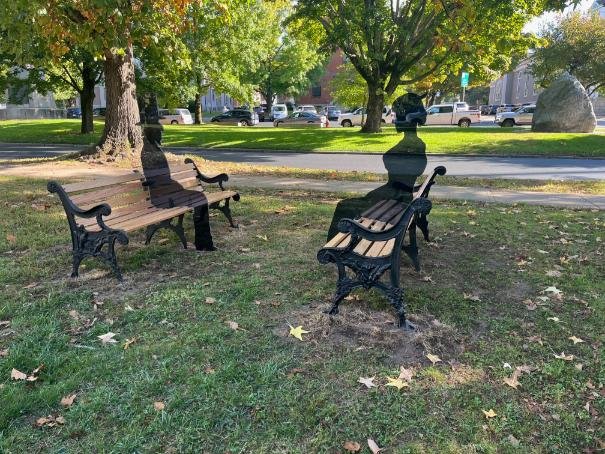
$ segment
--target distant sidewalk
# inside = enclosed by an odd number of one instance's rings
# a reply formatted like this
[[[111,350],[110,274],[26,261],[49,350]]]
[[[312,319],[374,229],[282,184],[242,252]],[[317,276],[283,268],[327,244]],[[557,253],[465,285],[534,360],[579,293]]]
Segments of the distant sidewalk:
[[[508,204],[518,203],[576,209],[592,209],[605,210],[605,196],[558,193],[545,193],[525,191],[496,190],[472,187],[441,186],[437,183],[431,190],[431,197],[437,199],[477,201]],[[262,176],[244,176],[232,175],[229,181],[229,186],[289,190],[302,190],[328,192],[365,193],[380,186],[381,182],[363,182],[274,177]]]

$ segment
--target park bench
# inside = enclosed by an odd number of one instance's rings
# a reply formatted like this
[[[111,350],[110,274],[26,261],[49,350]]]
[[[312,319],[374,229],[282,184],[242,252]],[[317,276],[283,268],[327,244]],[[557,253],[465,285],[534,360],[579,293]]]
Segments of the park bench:
[[[407,204],[392,200],[382,200],[378,202],[355,219],[341,219],[338,224],[338,233],[326,243],[317,256],[320,263],[335,263],[338,270],[338,280],[331,307],[327,312],[331,315],[337,314],[340,302],[356,288],[368,289],[375,287],[383,293],[397,312],[399,320],[399,326],[405,329],[414,329],[413,325],[406,320],[403,296],[403,290],[400,285],[400,259],[401,251],[406,252],[419,272],[418,250],[416,238],[416,227],[421,230],[426,241],[429,241],[428,216],[432,206],[428,196],[436,175],[444,175],[446,171],[445,167],[439,166],[421,185],[410,188],[414,191],[411,203]],[[389,271],[389,281],[385,282],[381,280],[382,276]],[[409,244],[404,244],[406,232],[409,236]],[[347,270],[352,271],[352,276]]]
[[[187,243],[183,226],[184,214],[194,210],[194,223],[208,222],[208,209],[218,209],[225,215],[232,227],[236,227],[233,221],[229,205],[230,200],[239,200],[239,193],[225,189],[223,183],[228,180],[228,175],[223,173],[213,177],[204,176],[191,159],[186,159],[184,164],[170,164],[166,167],[133,171],[127,175],[63,185],[51,180],[47,186],[49,192],[58,194],[64,208],[71,232],[73,265],[72,277],[77,277],[80,263],[85,257],[99,257],[108,263],[118,279],[123,280],[115,252],[115,243],[128,244],[127,232],[147,228],[145,245],[149,243],[155,232],[162,228],[170,229],[176,233],[186,249]],[[201,183],[217,183],[220,190],[215,192],[206,192]]]

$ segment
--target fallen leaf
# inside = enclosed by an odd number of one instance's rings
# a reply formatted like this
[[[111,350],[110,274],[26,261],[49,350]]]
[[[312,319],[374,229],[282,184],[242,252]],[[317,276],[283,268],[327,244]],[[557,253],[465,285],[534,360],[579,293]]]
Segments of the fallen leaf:
[[[252,250],[249,248],[240,248],[240,251],[243,252],[249,252]]]
[[[415,373],[414,369],[407,369],[402,366],[401,365],[400,370],[399,378],[406,381],[410,382]]]
[[[487,419],[493,418],[498,415],[495,413],[493,409],[491,409],[488,411],[482,410],[482,411]]]
[[[290,329],[289,334],[294,337],[302,341],[303,341],[302,334],[305,334],[310,332],[305,330],[304,330],[302,326],[299,326],[295,328],[290,325],[289,324]]]
[[[367,378],[361,377],[356,381],[359,383],[364,385],[368,388],[376,387],[376,383],[375,385],[373,381],[375,378],[375,376]]]
[[[400,390],[405,387],[409,387],[409,384],[398,377],[396,378],[387,377],[388,382],[389,381],[386,385],[387,386],[391,386],[396,388]]]
[[[543,342],[540,336],[532,336],[528,337],[528,339],[530,342],[534,342],[539,344],[542,345],[543,345]]]
[[[292,378],[296,375],[298,374],[302,374],[305,372],[304,369],[300,368],[294,368],[290,370],[287,375],[288,378]]]
[[[373,454],[377,454],[382,450],[373,439],[367,439],[367,443],[370,450],[371,450]]]
[[[44,368],[44,365],[42,363],[41,365],[34,369],[31,373],[27,378],[26,380],[32,382],[37,380],[39,372]]]
[[[131,346],[129,345],[131,345],[137,341],[137,337],[133,337],[132,339],[127,339],[123,345],[123,349],[126,350]]]
[[[212,374],[215,373],[215,369],[210,366],[206,366],[204,369],[204,373],[208,374]]]
[[[68,313],[71,318],[77,321],[79,321],[80,318],[80,314],[75,310],[70,310]]]
[[[574,366],[577,370],[582,371],[583,369],[583,364],[581,363],[576,363]]]
[[[348,452],[356,452],[360,451],[361,447],[361,445],[359,443],[350,441],[348,441],[343,444],[343,448]]]
[[[559,321],[561,320],[557,317],[549,317],[546,319],[557,323],[561,322]]]
[[[6,239],[9,243],[14,244],[16,243],[16,236],[12,234],[6,234]]]
[[[161,411],[165,409],[165,404],[161,401],[157,401],[153,404],[156,411]]]
[[[550,277],[559,277],[563,274],[559,271],[555,270],[548,270],[546,273],[547,276]]]
[[[550,286],[548,287],[541,292],[544,293],[549,293],[555,296],[560,297],[561,297],[562,293],[562,291],[558,289],[554,286]]]
[[[521,384],[518,380],[520,373],[519,369],[516,369],[511,376],[503,379],[503,382],[509,386],[515,389]]]
[[[233,330],[237,331],[239,328],[239,324],[237,322],[231,321],[226,321],[225,323]]]
[[[48,427],[54,427],[58,425],[62,425],[65,424],[65,420],[63,416],[59,416],[55,417],[51,415],[48,415],[50,416],[38,418],[36,421],[36,425],[39,427],[47,426]]]
[[[432,363],[434,365],[438,362],[439,362],[443,361],[436,355],[431,354],[427,354],[426,356]]]
[[[210,305],[215,303],[216,302],[215,298],[210,297],[206,297],[205,302],[205,304],[210,304]]]
[[[108,332],[108,333],[101,335],[97,336],[101,341],[103,345],[105,344],[112,343],[116,343],[118,342],[114,337],[116,334],[112,332]]]
[[[432,277],[430,276],[424,276],[422,279],[423,282],[426,282],[433,283]]]
[[[60,403],[62,406],[67,407],[67,408],[72,406],[74,401],[76,397],[76,394],[70,394],[72,395],[65,396],[61,399]]]
[[[14,368],[11,371],[11,379],[18,380],[26,380],[28,375]]]
[[[470,294],[464,293],[463,292],[463,296],[465,300],[469,300],[473,301],[480,302],[481,300],[478,296]]]
[[[562,351],[560,355],[554,354],[554,357],[558,359],[561,359],[567,361],[571,361],[575,358],[574,355],[565,355],[564,351],[563,353]]]
[[[523,301],[523,304],[525,304],[527,310],[532,311],[537,309],[537,304],[535,303],[530,299],[527,299]]]
[[[574,344],[574,345],[578,343],[583,343],[584,341],[582,339],[575,336],[571,336],[567,339],[570,339]]]
[[[8,348],[6,349],[0,349],[0,357],[8,357],[9,353],[9,349]]]
[[[264,241],[268,241],[268,237],[265,235],[256,235],[256,237],[263,240]]]

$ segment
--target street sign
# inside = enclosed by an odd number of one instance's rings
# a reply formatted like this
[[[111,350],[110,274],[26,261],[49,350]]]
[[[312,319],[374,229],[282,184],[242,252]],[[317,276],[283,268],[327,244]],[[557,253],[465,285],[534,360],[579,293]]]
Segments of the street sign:
[[[468,86],[469,78],[469,73],[467,72],[462,72],[461,75],[461,87],[466,87]]]

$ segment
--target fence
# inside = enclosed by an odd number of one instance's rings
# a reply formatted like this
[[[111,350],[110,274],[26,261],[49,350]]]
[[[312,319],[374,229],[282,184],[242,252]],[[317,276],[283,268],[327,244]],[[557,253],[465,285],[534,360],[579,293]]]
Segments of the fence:
[[[0,120],[23,119],[57,119],[66,117],[66,113],[65,109],[39,108],[7,107],[9,108],[0,109]]]

